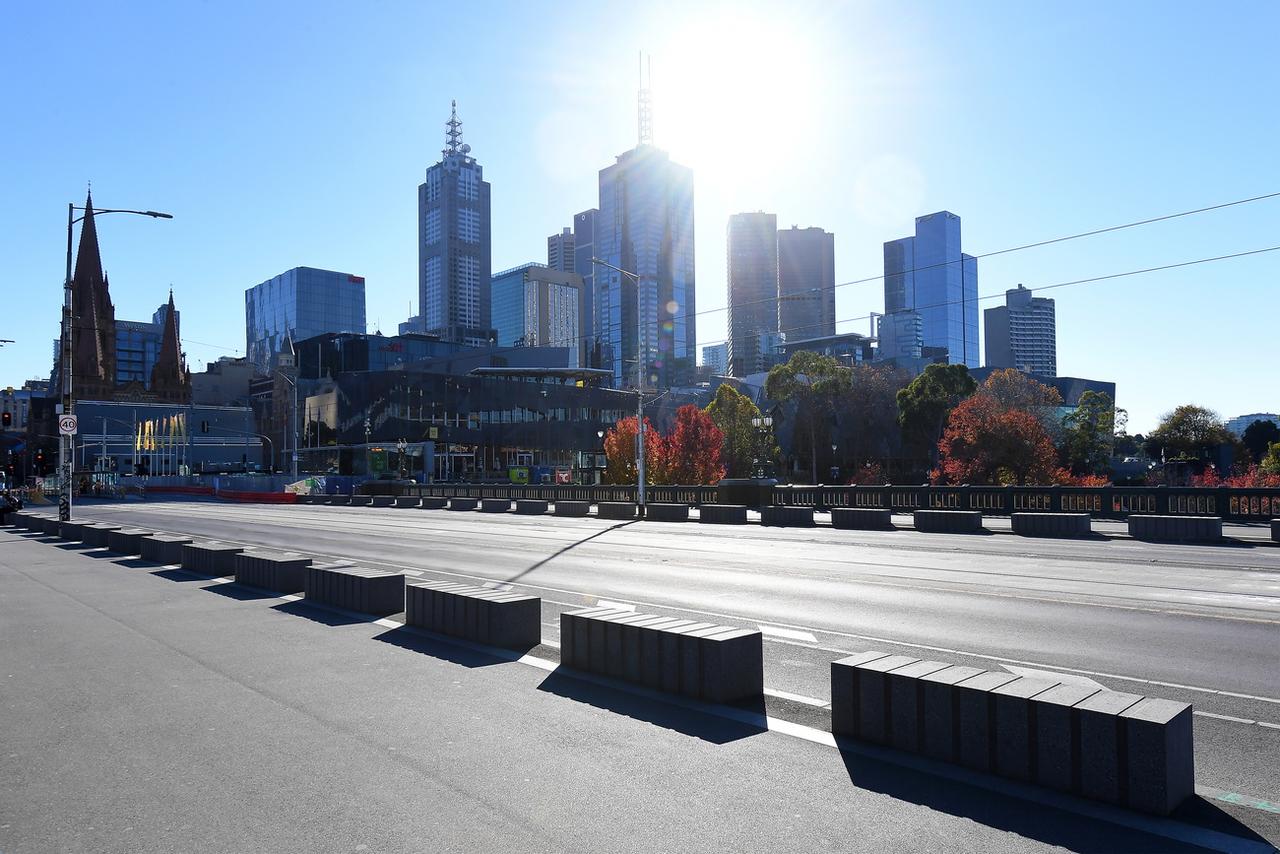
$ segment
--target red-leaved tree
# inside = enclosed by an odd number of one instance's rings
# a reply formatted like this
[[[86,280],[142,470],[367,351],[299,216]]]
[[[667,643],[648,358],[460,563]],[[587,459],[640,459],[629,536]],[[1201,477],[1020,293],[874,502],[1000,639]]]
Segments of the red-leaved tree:
[[[636,480],[636,417],[630,417],[618,421],[613,428],[606,433],[604,444],[606,459],[605,482],[612,484],[634,484]],[[649,419],[645,418],[645,448],[646,482],[651,483],[661,482],[666,454],[666,440],[654,428]]]
[[[677,410],[675,426],[664,442],[664,457],[661,461],[661,479],[654,482],[676,484],[713,484],[725,476],[725,469],[721,462],[721,452],[725,436],[707,413],[695,405],[684,405]]]
[[[984,484],[1047,484],[1056,482],[1058,476],[1056,450],[1040,419],[1030,411],[1005,406],[992,396],[981,391],[959,403],[950,414],[945,432],[938,445],[940,454],[937,476],[942,482]]]

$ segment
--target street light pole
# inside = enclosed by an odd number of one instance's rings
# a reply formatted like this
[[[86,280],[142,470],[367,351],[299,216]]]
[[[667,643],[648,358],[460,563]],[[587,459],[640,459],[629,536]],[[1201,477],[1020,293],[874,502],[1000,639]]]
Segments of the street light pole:
[[[592,263],[615,271],[631,279],[636,286],[636,307],[637,335],[636,346],[637,438],[636,442],[637,464],[637,518],[645,518],[645,428],[643,410],[643,361],[642,353],[643,321],[640,294],[640,275],[623,269],[596,258],[591,258]]]
[[[75,210],[87,211],[69,202],[68,211],[66,257],[61,349],[62,357],[63,399],[63,414],[74,415],[72,375],[74,318],[73,314],[72,259],[73,225],[86,217],[75,218]],[[59,521],[71,521],[72,483],[74,463],[74,436],[62,436],[60,430],[59,439],[59,469],[63,478],[62,491],[59,501]],[[173,219],[171,214],[147,210],[104,209],[94,211],[94,215],[117,213],[133,214],[154,218]]]

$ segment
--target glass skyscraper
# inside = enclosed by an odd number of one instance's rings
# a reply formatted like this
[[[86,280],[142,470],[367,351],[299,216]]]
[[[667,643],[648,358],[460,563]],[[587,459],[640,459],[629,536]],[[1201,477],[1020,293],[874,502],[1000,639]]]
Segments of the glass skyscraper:
[[[631,278],[604,267],[595,269],[595,334],[609,363],[600,366],[612,370],[616,387],[635,386],[637,352],[647,388],[666,388],[689,379],[696,365],[695,344],[694,194],[693,171],[672,161],[665,151],[644,142],[618,157],[616,163],[599,172],[599,205],[595,226],[596,258],[640,276],[638,288]]]
[[[583,298],[582,279],[572,271],[557,270],[532,262],[496,274],[491,282],[492,314],[498,347],[524,346],[528,347],[543,346],[568,348],[572,365],[581,366],[580,355],[584,350],[579,324]]]
[[[976,258],[961,252],[961,220],[947,210],[916,218],[914,236],[884,243],[885,318],[880,325],[901,332],[914,327],[914,323],[894,316],[904,312],[919,314],[920,339],[916,342],[882,337],[881,350],[885,357],[908,355],[903,350],[919,346],[926,357],[946,356],[949,362],[975,368],[980,364],[978,324],[978,287]]]
[[[778,329],[791,342],[835,335],[835,301],[834,234],[817,227],[801,228],[793,226],[777,233],[778,277]]]
[[[732,214],[727,226],[728,334],[726,367],[729,375],[740,378],[768,369],[761,333],[778,332],[778,236],[776,215],[761,212]]]
[[[365,279],[360,276],[299,266],[248,289],[245,294],[246,352],[250,363],[259,374],[268,375],[275,356],[282,351],[287,337],[295,342],[326,333],[366,332]]]

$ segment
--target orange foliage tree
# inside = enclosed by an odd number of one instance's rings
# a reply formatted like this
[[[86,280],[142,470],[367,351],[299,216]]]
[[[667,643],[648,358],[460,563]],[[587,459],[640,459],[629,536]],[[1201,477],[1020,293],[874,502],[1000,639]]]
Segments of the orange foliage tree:
[[[655,476],[654,482],[676,484],[713,484],[725,476],[725,468],[721,462],[724,434],[707,413],[695,405],[683,405],[677,411],[675,425],[671,433],[664,441],[661,469]]]
[[[637,421],[635,417],[620,419],[612,429],[607,432],[604,441],[604,448],[606,459],[605,482],[612,484],[632,484],[636,482],[636,439]],[[645,417],[645,448],[646,482],[655,482],[655,474],[661,474],[665,452],[665,440]]]
[[[980,391],[959,403],[950,414],[945,432],[938,446],[940,454],[936,475],[939,480],[950,483],[1001,484],[1055,483],[1059,477],[1056,449],[1040,419],[1031,411],[1002,405],[994,396]]]

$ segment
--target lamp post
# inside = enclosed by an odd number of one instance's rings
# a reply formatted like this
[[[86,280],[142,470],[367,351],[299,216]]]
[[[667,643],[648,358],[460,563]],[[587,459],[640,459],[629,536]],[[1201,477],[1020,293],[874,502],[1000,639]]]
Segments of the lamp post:
[[[85,218],[86,214],[76,218],[75,211],[88,211],[69,202],[68,207],[66,269],[64,283],[64,301],[60,349],[62,354],[63,414],[74,415],[72,375],[74,318],[73,314],[72,261],[73,226]],[[74,436],[63,436],[59,434],[59,468],[63,481],[59,505],[59,521],[70,521],[71,517],[73,468],[74,464]],[[114,213],[131,214],[154,218],[173,219],[171,214],[148,210],[103,209],[94,211],[95,216]]]
[[[753,465],[759,462],[759,456],[762,452],[761,446],[765,436],[771,429],[773,424],[773,420],[771,416],[756,416],[752,417],[751,422],[756,431],[755,456],[753,459]],[[763,466],[755,470],[755,476],[762,478],[765,476]]]
[[[370,443],[371,421],[367,416],[364,421],[365,445],[366,467],[366,476],[371,475],[371,462]]]
[[[636,498],[638,518],[645,518],[645,459],[643,401],[644,365],[642,341],[643,337],[643,316],[641,311],[640,288],[640,275],[623,269],[596,258],[591,258],[592,263],[612,270],[631,279],[636,286],[636,311],[637,333],[636,348],[637,438],[636,442],[637,464],[637,487]]]
[[[399,477],[402,481],[407,478],[407,474],[404,463],[404,455],[407,448],[407,442],[402,438],[398,440],[396,445],[398,453],[398,471]]]
[[[598,463],[593,466],[593,479],[598,485],[602,479],[600,473]],[[597,431],[597,436],[600,441],[602,452],[604,451],[604,444],[605,431],[602,429]]]
[[[296,378],[291,378],[282,371],[276,370],[276,375],[290,385],[292,392],[292,402],[291,415],[293,439],[291,470],[291,479],[296,482],[298,480],[299,450],[298,409],[298,392]]]

